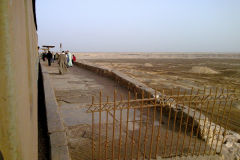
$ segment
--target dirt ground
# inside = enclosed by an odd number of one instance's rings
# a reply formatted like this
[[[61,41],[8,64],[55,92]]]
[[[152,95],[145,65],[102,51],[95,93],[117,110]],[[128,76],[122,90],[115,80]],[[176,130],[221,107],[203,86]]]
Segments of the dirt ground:
[[[193,58],[189,59],[179,58],[171,58],[167,59],[166,57],[162,59],[161,58],[149,59],[144,58],[138,59],[84,59],[87,61],[93,63],[97,65],[106,67],[118,70],[124,73],[133,78],[135,78],[152,88],[159,90],[166,90],[180,88],[190,90],[193,86],[196,90],[199,89],[203,89],[204,87],[211,88],[217,88],[215,87],[223,88],[227,88],[236,89],[236,92],[240,93],[240,58],[236,59],[210,58]],[[230,129],[239,133],[240,133],[240,106],[239,102],[233,104],[229,124]],[[215,109],[214,112],[218,112]]]

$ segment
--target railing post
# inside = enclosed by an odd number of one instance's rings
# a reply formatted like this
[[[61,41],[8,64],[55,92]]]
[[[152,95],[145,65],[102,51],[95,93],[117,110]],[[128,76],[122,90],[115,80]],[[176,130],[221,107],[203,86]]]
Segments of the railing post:
[[[134,136],[135,132],[134,134],[135,130],[135,122],[136,114],[136,110],[134,107],[134,111],[133,115],[134,113],[133,117],[134,115],[133,120],[133,129],[132,133],[131,146],[131,159],[133,159],[133,155],[134,145],[135,141],[134,143]],[[137,98],[137,92],[135,92],[135,101]]]
[[[149,117],[150,107],[145,108],[147,109],[147,116],[146,125],[144,139],[144,147],[143,160],[145,160],[146,150],[147,137],[148,125]],[[150,99],[150,94],[148,94],[148,99]]]
[[[130,92],[128,92],[128,96],[127,109],[127,115],[126,130],[125,145],[124,160],[126,160],[127,150],[128,135],[128,127],[129,115],[130,101]]]
[[[218,88],[216,88],[214,99],[214,100],[211,112],[213,112],[211,114],[209,127],[208,128],[207,138],[205,144],[203,156],[204,154],[205,156],[207,144],[209,139],[209,135],[211,127],[213,117],[213,113],[216,102],[217,95],[218,91]]]
[[[229,111],[228,114],[226,123],[225,124],[225,128],[223,136],[224,134],[224,136],[222,140],[220,151],[220,153],[221,153],[224,141],[226,134],[227,129],[228,127],[229,117],[232,107],[233,100],[231,100],[230,105]]]
[[[197,106],[195,102],[194,107],[194,114],[192,118],[193,119],[192,122],[191,130],[189,142],[188,146],[187,157],[190,151],[190,145],[192,140],[193,130],[195,118],[196,110],[196,106]],[[199,91],[199,90],[198,88],[197,95],[198,97]],[[190,103],[192,103],[191,101]]]
[[[225,100],[226,100],[224,105],[223,112],[221,118],[222,119],[223,119],[225,114],[226,108],[228,101],[229,96],[228,91],[227,89],[227,96]],[[218,140],[219,142],[219,137],[222,127],[221,122],[220,124],[220,129],[219,129],[217,141],[214,153],[216,154],[217,150]]]
[[[220,101],[218,106],[216,119],[215,126],[213,132],[213,137],[211,143],[210,149],[208,154],[210,155],[212,150],[212,147],[216,132],[216,127],[218,124],[218,119],[219,115],[220,111],[219,113],[221,105],[222,102]],[[222,91],[220,95],[220,96],[223,95],[223,88]]]
[[[193,152],[192,153],[192,157],[194,155],[196,147],[196,141],[198,137],[199,132],[200,124],[202,113],[203,99],[204,101],[206,90],[205,86],[204,88],[204,91],[203,96],[200,103],[200,112],[198,121],[198,125],[197,129],[196,134],[194,145]]]
[[[176,148],[176,157],[178,155],[178,151],[179,141],[180,134],[182,126],[183,116],[184,104],[185,106],[184,100],[183,101],[182,108],[180,122],[178,134]],[[184,92],[183,99],[185,98],[186,94],[186,89]]]
[[[205,116],[203,128],[203,133],[205,133],[205,130],[207,118],[209,106],[209,102],[208,100],[207,105],[205,113]],[[198,157],[200,154],[201,148],[202,142],[203,141],[200,141],[198,153]],[[212,92],[212,88],[210,88],[210,91],[209,96],[211,96]]]
[[[162,110],[164,105],[164,101],[165,101],[163,97],[164,95],[164,90],[162,90],[162,95],[160,96],[162,96],[160,100],[161,100],[160,103],[160,113],[159,124],[158,129],[157,140],[155,154],[155,158],[157,158],[157,156],[159,148],[159,144],[160,140],[161,130],[162,116]]]
[[[172,144],[174,136],[176,122],[177,114],[178,114],[178,110],[177,110],[179,98],[180,92],[180,88],[178,88],[177,98],[175,99],[177,99],[176,102],[176,110],[174,114],[174,122],[172,132],[171,142],[170,147],[170,151],[169,156],[171,156],[172,152]]]
[[[101,117],[102,107],[101,109],[102,105],[102,93],[100,90],[99,95],[99,159],[101,159]]]
[[[165,136],[164,143],[163,158],[165,157],[166,153],[166,146],[168,138],[168,132],[170,123],[171,115],[172,106],[173,100],[171,103],[170,101],[169,110],[168,119],[166,131]],[[172,97],[173,94],[173,90],[172,88],[171,95]]]
[[[94,111],[92,111],[92,160],[94,160]],[[94,105],[94,96],[92,96],[92,105]]]
[[[106,109],[106,134],[105,147],[105,160],[107,160],[107,156],[108,142],[108,109]],[[109,101],[109,98],[107,95],[107,105]]]
[[[142,120],[143,106],[144,93],[142,90],[142,96],[140,108],[140,117],[139,132],[138,139],[137,154],[137,160],[139,159],[139,154],[141,139],[141,134],[142,124]]]
[[[120,160],[121,156],[121,145],[122,131],[122,108],[120,108],[120,129],[119,133],[120,131],[119,140],[119,147],[118,156],[118,160]],[[121,94],[121,104],[123,100],[123,99]]]
[[[185,139],[186,135],[188,126],[189,116],[190,109],[191,105],[192,93],[193,93],[193,89],[192,87],[191,92],[189,102],[188,110],[186,124],[185,123],[185,128],[183,142],[182,146],[181,155],[183,154]]]
[[[114,90],[114,101],[113,116],[113,126],[112,141],[112,160],[114,160],[114,146],[115,132],[115,121],[116,107],[116,90]]]
[[[152,150],[152,146],[154,134],[154,125],[156,117],[156,111],[157,97],[157,91],[155,88],[154,101],[154,109],[153,114],[152,129],[151,137],[150,146],[149,159],[151,159]]]

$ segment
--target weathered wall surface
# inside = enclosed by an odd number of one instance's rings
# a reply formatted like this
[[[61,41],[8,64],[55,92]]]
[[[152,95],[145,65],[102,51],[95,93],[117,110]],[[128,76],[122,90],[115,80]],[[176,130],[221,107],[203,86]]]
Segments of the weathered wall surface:
[[[37,84],[38,66],[37,43],[37,39],[36,26],[35,28],[32,0],[1,0],[0,3],[0,150],[2,153],[5,160],[19,159],[20,160],[37,160]]]

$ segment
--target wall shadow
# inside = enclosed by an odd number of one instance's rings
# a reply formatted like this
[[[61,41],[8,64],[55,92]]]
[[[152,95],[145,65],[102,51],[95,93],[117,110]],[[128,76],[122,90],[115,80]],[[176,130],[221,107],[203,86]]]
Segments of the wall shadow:
[[[43,81],[42,71],[40,63],[39,62],[38,87],[38,159],[41,160],[50,160],[50,142],[48,132],[47,122],[46,113],[45,99]]]

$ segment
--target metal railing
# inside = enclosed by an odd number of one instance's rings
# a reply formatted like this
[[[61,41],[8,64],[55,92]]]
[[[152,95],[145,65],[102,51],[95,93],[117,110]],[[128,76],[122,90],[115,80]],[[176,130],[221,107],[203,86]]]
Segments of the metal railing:
[[[111,101],[108,96],[103,103],[102,91],[100,93],[96,104],[95,97],[92,97],[92,104],[88,106],[87,113],[91,114],[92,118],[91,133],[91,143],[92,159],[152,159],[156,158],[160,156],[163,158],[181,156],[191,156],[207,155],[221,153],[224,140],[228,128],[229,118],[233,103],[239,102],[238,94],[234,90],[224,89],[205,89],[203,90],[180,90],[168,92],[168,96],[163,90],[161,93],[156,91],[153,95],[141,93],[141,94],[134,93],[134,95],[129,92],[125,100],[122,96],[118,96],[115,90]]]

